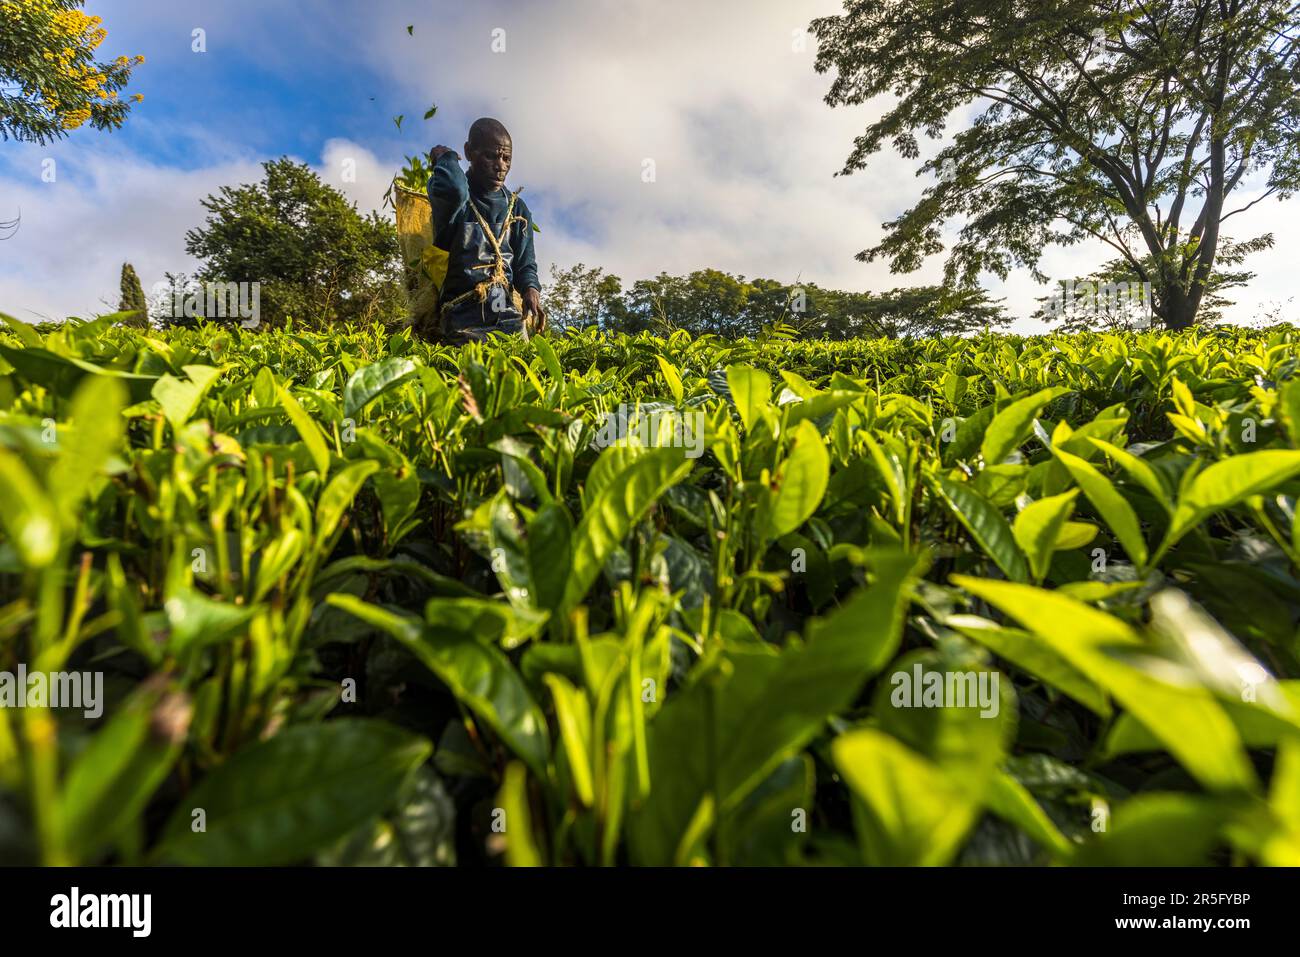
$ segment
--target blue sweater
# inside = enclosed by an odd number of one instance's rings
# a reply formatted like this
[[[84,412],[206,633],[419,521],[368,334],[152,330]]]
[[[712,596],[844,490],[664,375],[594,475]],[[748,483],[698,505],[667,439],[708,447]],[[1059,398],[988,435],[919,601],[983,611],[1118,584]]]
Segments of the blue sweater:
[[[472,201],[485,221],[492,227],[495,236],[499,236],[509,200],[509,193],[503,186],[490,193],[472,188],[455,154],[448,151],[437,160],[428,187],[436,245],[449,253],[447,277],[441,294],[442,302],[448,302],[472,289],[485,279],[490,270],[471,270],[473,266],[494,264],[495,260],[491,245],[468,204]],[[506,274],[515,289],[540,288],[534,247],[531,212],[520,197],[515,204],[514,215],[523,217],[527,222],[513,221],[501,248]]]

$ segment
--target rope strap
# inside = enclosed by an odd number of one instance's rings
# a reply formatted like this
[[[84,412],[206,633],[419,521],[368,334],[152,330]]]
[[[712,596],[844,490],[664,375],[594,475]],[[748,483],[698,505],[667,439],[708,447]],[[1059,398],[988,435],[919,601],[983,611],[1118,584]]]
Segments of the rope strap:
[[[491,274],[471,289],[442,305],[442,312],[471,299],[482,303],[487,301],[489,291],[496,286],[509,287],[509,282],[505,272],[505,263],[501,248],[511,225],[514,221],[528,222],[525,217],[514,215],[514,207],[520,191],[514,191],[510,196],[499,236],[494,235],[490,226],[479,211],[472,198],[466,201],[479,223],[493,251],[494,260],[493,264],[482,264],[470,267],[471,270],[491,270]],[[522,313],[522,299],[516,290],[511,290],[513,303]]]

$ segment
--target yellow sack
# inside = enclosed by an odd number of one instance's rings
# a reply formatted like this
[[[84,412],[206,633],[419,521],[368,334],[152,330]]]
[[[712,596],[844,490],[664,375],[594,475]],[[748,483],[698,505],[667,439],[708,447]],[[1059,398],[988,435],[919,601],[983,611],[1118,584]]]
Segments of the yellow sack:
[[[393,191],[397,232],[404,268],[404,283],[410,314],[410,322],[417,334],[426,339],[436,338],[439,332],[439,302],[448,267],[448,253],[434,245],[430,203],[426,194],[406,187],[396,182]]]

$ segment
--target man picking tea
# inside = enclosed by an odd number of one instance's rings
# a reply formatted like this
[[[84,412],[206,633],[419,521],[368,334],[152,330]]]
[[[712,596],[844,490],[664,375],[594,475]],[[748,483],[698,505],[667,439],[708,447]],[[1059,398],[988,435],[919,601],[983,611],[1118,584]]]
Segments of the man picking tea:
[[[504,184],[512,163],[512,140],[506,128],[495,119],[483,118],[472,123],[464,149],[469,165],[468,173],[461,170],[460,157],[446,146],[435,146],[430,155],[434,169],[428,185],[435,245],[448,252],[447,276],[441,293],[441,324],[444,340],[454,344],[485,340],[490,332],[532,333],[545,328],[546,316],[541,304],[531,214],[517,192],[508,192]]]

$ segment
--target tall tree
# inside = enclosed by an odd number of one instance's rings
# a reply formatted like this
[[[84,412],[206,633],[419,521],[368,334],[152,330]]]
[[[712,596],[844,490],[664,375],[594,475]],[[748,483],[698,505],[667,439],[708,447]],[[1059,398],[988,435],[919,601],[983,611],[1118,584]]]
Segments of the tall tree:
[[[66,136],[68,131],[89,122],[96,129],[109,130],[121,127],[133,103],[143,99],[142,95],[121,96],[142,56],[120,56],[111,61],[97,61],[95,52],[106,37],[101,18],[83,13],[84,0],[0,0],[0,140],[13,138],[43,144]]]
[[[261,321],[279,324],[289,317],[304,324],[318,325],[341,321],[397,320],[406,308],[399,275],[400,261],[394,223],[372,212],[364,217],[340,192],[325,184],[308,166],[283,158],[263,164],[265,174],[261,183],[225,188],[201,201],[209,213],[203,226],[186,233],[186,251],[205,262],[195,278],[204,282],[260,283]]]
[[[140,280],[131,263],[123,263],[120,279],[120,294],[118,312],[129,312],[133,314],[124,324],[135,326],[147,326],[149,305]]]
[[[820,42],[816,69],[838,73],[825,100],[834,107],[890,94],[893,105],[856,140],[842,173],[857,171],[888,142],[906,158],[920,158],[918,132],[938,139],[953,112],[977,103],[985,108],[920,170],[937,176],[916,205],[888,224],[885,240],[857,258],[887,257],[897,272],[917,269],[926,256],[942,251],[942,227],[955,216],[966,219],[945,266],[948,281],[972,284],[983,269],[1005,277],[1012,265],[1028,266],[1044,282],[1038,263],[1045,246],[1097,238],[1111,245],[1141,280],[1152,282],[1155,314],[1171,329],[1192,325],[1219,253],[1221,223],[1267,196],[1286,197],[1300,182],[1299,5],[1271,0],[846,0],[844,14],[815,20],[811,27]],[[1258,197],[1233,208],[1228,198],[1252,172],[1265,177]]]
[[[624,325],[626,308],[623,300],[621,279],[599,267],[588,267],[581,262],[567,269],[560,269],[553,263],[550,270],[551,279],[544,291],[544,305],[550,322],[558,328],[584,328],[592,326],[602,329],[620,328]]]
[[[189,317],[185,315],[184,302],[186,298],[197,286],[197,282],[184,273],[175,273],[164,271],[164,282],[151,290],[153,296],[148,299],[148,315],[150,323],[165,327],[195,327],[203,320],[202,316]]]
[[[1117,258],[1108,262],[1094,274],[1064,283],[1050,294],[1039,299],[1040,306],[1033,317],[1058,326],[1060,331],[1071,332],[1090,330],[1130,331],[1150,327],[1153,311],[1153,292],[1125,259]],[[1272,245],[1271,236],[1245,243],[1237,243],[1227,238],[1222,239],[1214,270],[1207,279],[1197,318],[1198,325],[1212,325],[1223,321],[1223,310],[1234,304],[1226,295],[1229,290],[1246,285],[1256,275],[1251,271],[1237,268],[1251,253]],[[1152,270],[1152,263],[1146,263],[1148,275]]]

